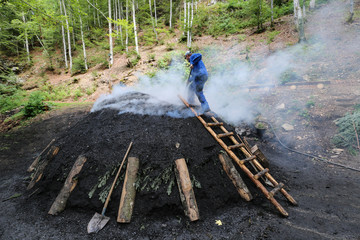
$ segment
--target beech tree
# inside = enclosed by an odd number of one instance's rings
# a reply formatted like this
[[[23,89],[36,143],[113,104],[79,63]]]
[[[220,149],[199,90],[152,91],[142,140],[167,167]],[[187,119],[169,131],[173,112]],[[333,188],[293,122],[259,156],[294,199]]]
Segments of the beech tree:
[[[135,0],[132,0],[132,11],[133,17],[134,33],[135,42],[136,50],[137,54],[140,55],[138,45],[137,31],[136,26],[135,8]]]

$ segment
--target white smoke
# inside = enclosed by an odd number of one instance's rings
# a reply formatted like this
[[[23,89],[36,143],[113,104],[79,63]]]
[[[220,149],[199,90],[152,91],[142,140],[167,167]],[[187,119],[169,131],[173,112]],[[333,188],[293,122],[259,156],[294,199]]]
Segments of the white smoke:
[[[250,65],[244,61],[240,61],[240,54],[233,52],[229,49],[223,49],[217,46],[212,49],[203,50],[203,60],[206,66],[212,66],[220,70],[216,71],[208,67],[209,77],[204,89],[204,94],[209,103],[211,110],[221,117],[227,122],[236,125],[243,121],[251,122],[256,114],[256,99],[261,97],[262,92],[257,90],[256,94],[249,91],[249,86],[276,86],[280,81],[280,76],[289,69],[293,69],[300,78],[312,70],[304,67],[306,62],[311,61],[320,56],[330,48],[334,48],[334,44],[339,44],[337,34],[344,34],[343,23],[332,24],[326,23],[332,14],[345,14],[346,9],[333,4],[320,10],[318,14],[314,14],[307,24],[313,28],[321,21],[327,29],[321,28],[321,31],[313,32],[307,30],[309,42],[305,44],[299,44],[274,53]],[[115,86],[110,95],[100,97],[94,105],[92,111],[96,111],[103,108],[110,108],[117,109],[121,113],[129,112],[138,114],[163,115],[174,117],[186,117],[193,116],[191,112],[183,108],[183,104],[178,97],[178,94],[186,98],[186,90],[184,78],[184,69],[180,67],[184,63],[173,60],[173,64],[168,70],[159,72],[152,78],[141,76],[138,84],[130,87]],[[151,97],[130,98],[125,96],[133,91],[145,94]],[[342,47],[347,51],[353,51],[353,44]],[[354,49],[359,50],[359,41]],[[334,30],[329,30],[332,25]],[[221,62],[224,58],[228,59]],[[359,38],[350,40],[359,40]]]

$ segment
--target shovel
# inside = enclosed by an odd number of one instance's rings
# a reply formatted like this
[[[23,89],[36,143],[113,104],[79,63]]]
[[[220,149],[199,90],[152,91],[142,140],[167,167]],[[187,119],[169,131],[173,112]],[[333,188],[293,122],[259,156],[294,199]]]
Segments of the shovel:
[[[126,159],[131,147],[133,143],[134,142],[131,142],[124,157],[117,173],[114,180],[110,190],[109,192],[105,203],[101,214],[97,213],[94,214],[94,215],[88,224],[87,228],[87,232],[90,234],[91,233],[96,233],[98,232],[106,225],[110,218],[105,216],[106,209],[110,200],[111,195],[115,185],[118,178],[123,165],[125,160]]]

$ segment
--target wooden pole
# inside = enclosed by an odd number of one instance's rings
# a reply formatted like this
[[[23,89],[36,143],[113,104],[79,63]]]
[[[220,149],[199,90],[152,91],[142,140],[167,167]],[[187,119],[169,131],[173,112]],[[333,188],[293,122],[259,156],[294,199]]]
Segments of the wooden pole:
[[[71,193],[76,186],[78,181],[76,177],[80,172],[83,166],[87,159],[82,155],[80,155],[75,162],[63,186],[63,187],[53,203],[48,213],[52,215],[56,215],[64,210],[66,206],[67,201]]]
[[[180,158],[182,159],[177,159],[175,162],[175,172],[179,190],[181,201],[183,205],[185,214],[186,215],[190,218],[190,221],[195,221],[199,219],[199,212],[196,201],[189,174],[187,166],[184,158]]]
[[[55,140],[56,139],[52,139],[52,140],[43,150],[37,157],[29,167],[27,170],[27,172],[32,172],[35,168],[39,162],[39,161],[41,158],[41,157],[46,150],[52,145]]]
[[[48,152],[45,158],[45,160],[38,163],[37,166],[36,170],[32,178],[32,179],[27,188],[28,191],[30,189],[42,178],[43,172],[48,164],[57,154],[59,150],[59,147],[52,146]]]
[[[247,201],[248,201],[252,200],[252,196],[249,190],[238,172],[232,162],[229,156],[225,153],[220,153],[219,155],[219,159],[223,166],[224,171],[226,172],[228,176],[231,180],[236,188],[241,197]]]
[[[135,184],[137,178],[137,174],[139,167],[139,159],[135,157],[129,157],[126,172],[125,178],[122,191],[119,208],[117,222],[124,223],[129,223],[131,220],[134,205],[136,193]]]

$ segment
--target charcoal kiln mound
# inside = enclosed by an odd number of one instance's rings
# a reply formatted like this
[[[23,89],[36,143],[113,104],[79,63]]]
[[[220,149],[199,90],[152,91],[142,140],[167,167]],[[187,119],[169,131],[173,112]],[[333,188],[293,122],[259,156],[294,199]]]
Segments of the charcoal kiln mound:
[[[78,156],[83,155],[87,159],[80,173],[76,176],[77,184],[67,201],[66,208],[80,208],[100,212],[103,206],[112,183],[130,142],[134,142],[128,156],[139,158],[140,164],[136,186],[137,193],[134,208],[134,215],[141,217],[151,214],[170,215],[176,216],[184,214],[180,199],[174,171],[174,161],[180,158],[185,158],[188,166],[190,178],[192,182],[200,214],[206,213],[210,214],[230,202],[243,202],[219,162],[218,155],[222,149],[219,145],[196,118],[192,116],[188,109],[181,105],[174,105],[152,99],[149,95],[135,92],[131,92],[115,98],[104,100],[94,106],[94,110],[61,135],[52,145],[60,148],[58,154],[49,162],[42,175],[42,179],[37,183],[33,189],[39,188],[38,200],[49,209],[62,188],[66,179]],[[121,195],[121,191],[126,171],[122,170],[111,198],[107,213],[112,214],[117,212]],[[157,115],[139,114],[143,110],[147,113],[153,109]]]

